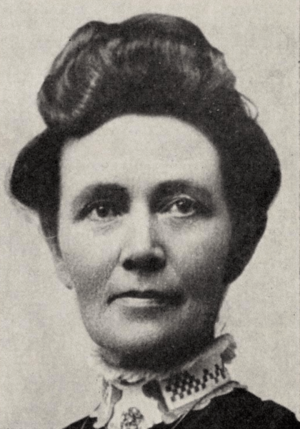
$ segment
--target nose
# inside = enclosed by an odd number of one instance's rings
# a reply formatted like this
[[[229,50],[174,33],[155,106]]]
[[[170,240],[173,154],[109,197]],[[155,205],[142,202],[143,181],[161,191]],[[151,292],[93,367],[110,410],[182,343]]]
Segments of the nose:
[[[166,256],[158,229],[157,221],[154,215],[142,208],[136,210],[136,213],[128,218],[128,223],[126,229],[126,234],[121,259],[122,266],[127,271],[131,271],[146,275],[152,273],[158,272],[164,268],[166,264]]]

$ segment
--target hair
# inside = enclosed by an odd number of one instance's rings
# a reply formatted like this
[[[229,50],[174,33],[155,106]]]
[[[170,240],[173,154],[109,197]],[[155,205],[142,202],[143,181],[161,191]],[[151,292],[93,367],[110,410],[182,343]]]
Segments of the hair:
[[[17,158],[11,178],[10,187],[12,195],[20,202],[38,213],[45,236],[56,236],[57,230],[60,193],[60,156],[64,144],[71,139],[83,137],[113,118],[127,114],[167,115],[191,124],[208,137],[219,152],[224,192],[231,216],[233,235],[225,272],[224,282],[228,284],[237,278],[250,259],[266,227],[268,209],[280,186],[280,168],[278,158],[267,137],[256,121],[251,115],[244,98],[235,88],[235,77],[226,64],[222,53],[210,45],[198,27],[182,18],[155,14],[147,14],[134,17],[119,24],[106,24],[102,22],[90,22],[77,30],[62,51],[56,58],[38,96],[39,110],[47,126],[46,130],[26,145]]]

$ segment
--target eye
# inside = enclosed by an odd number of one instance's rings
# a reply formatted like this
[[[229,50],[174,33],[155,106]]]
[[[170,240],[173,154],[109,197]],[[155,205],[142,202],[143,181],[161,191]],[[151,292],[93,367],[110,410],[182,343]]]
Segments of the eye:
[[[110,221],[123,214],[126,210],[119,205],[118,203],[109,201],[97,201],[87,205],[82,211],[80,216],[82,219],[86,218],[93,221]]]
[[[90,214],[90,217],[95,216],[93,217],[104,218],[113,217],[118,215],[117,211],[108,203],[101,203],[94,207]]]
[[[206,217],[210,216],[210,209],[200,202],[192,198],[187,196],[183,196],[172,200],[159,211],[164,214],[176,217],[189,217],[195,215],[202,215]]]
[[[187,198],[181,198],[181,199],[173,203],[173,204],[170,209],[170,212],[179,213],[183,215],[191,214],[196,212],[196,203],[194,200]]]

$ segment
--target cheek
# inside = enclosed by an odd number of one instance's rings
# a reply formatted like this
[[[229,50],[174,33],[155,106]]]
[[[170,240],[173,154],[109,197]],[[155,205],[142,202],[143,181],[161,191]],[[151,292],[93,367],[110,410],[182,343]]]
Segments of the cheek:
[[[178,245],[173,247],[177,251],[173,253],[173,257],[176,261],[176,266],[180,273],[181,278],[195,290],[195,294],[213,294],[220,286],[223,282],[225,264],[229,250],[229,245],[231,233],[230,224],[226,222],[224,225],[210,225],[207,229],[195,230],[188,234],[184,234],[178,241]]]
[[[106,240],[97,240],[93,237],[90,237],[86,234],[77,234],[75,237],[70,234],[62,234],[60,237],[60,247],[63,261],[68,272],[71,280],[78,294],[83,293],[87,295],[91,294],[95,295],[100,290],[104,287],[112,272],[116,263],[118,252],[116,247]]]
[[[104,258],[90,258],[88,253],[84,254],[78,251],[78,250],[71,253],[64,253],[64,261],[70,277],[74,289],[76,293],[78,303],[82,319],[87,331],[91,334],[93,331],[95,323],[106,307],[107,297],[107,290],[106,286],[110,275],[108,264]]]

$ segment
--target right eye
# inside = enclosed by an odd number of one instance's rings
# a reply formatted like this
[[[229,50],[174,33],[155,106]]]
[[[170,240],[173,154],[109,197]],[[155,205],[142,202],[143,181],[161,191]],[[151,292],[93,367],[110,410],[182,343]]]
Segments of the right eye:
[[[92,218],[100,218],[104,219],[105,218],[109,218],[113,217],[118,216],[118,212],[114,209],[116,208],[111,207],[111,205],[107,203],[101,203],[94,207],[90,213],[89,217]]]
[[[81,218],[85,218],[93,221],[108,222],[113,220],[117,217],[122,215],[126,210],[119,205],[115,202],[107,201],[97,201],[87,205],[83,210],[81,214]]]

